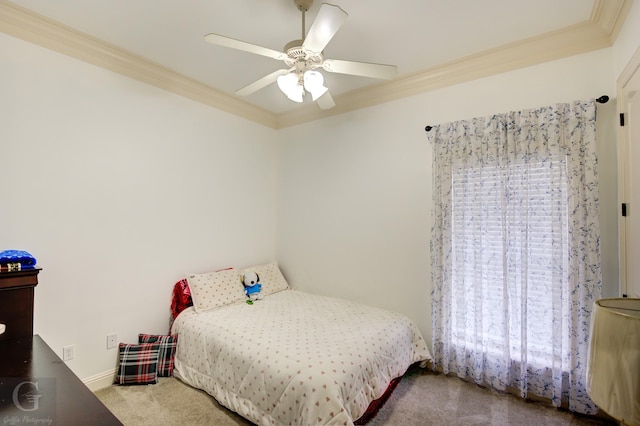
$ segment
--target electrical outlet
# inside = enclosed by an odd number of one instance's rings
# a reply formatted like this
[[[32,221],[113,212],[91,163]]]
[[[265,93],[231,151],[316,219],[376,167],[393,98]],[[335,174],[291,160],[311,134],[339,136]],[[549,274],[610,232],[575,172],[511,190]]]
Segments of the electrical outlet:
[[[107,335],[107,349],[111,349],[116,348],[117,344],[117,333],[115,333]]]
[[[68,345],[63,347],[63,361],[68,361],[73,359],[74,357],[75,348],[74,345]]]

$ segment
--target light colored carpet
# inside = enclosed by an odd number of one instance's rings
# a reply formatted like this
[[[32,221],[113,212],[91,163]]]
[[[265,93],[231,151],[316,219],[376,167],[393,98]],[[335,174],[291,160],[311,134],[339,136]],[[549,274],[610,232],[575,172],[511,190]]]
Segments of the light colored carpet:
[[[596,426],[617,424],[603,419],[577,415],[550,407],[545,403],[525,401],[513,395],[501,393],[468,383],[456,378],[433,373],[428,370],[417,370],[407,374],[375,418],[367,424],[372,426],[393,425],[411,426],[440,425],[532,425],[539,426],[584,425]],[[149,425],[214,425],[219,426],[252,425],[247,420],[221,406],[209,395],[191,387],[174,378],[161,378],[158,384],[146,386],[115,386],[97,391],[96,395],[126,426]]]

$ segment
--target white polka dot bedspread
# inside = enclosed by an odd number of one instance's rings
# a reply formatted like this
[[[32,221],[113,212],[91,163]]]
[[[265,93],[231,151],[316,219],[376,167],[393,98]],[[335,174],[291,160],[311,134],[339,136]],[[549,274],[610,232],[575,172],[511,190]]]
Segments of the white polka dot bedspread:
[[[185,382],[210,394],[223,405],[259,425],[350,425],[364,413],[370,403],[384,393],[391,380],[404,374],[411,364],[431,359],[426,343],[414,323],[402,314],[345,300],[315,295],[295,290],[284,290],[266,297],[250,305],[243,303],[226,306],[208,312],[196,313],[192,307],[182,312],[174,322],[172,332],[179,334],[174,374]]]

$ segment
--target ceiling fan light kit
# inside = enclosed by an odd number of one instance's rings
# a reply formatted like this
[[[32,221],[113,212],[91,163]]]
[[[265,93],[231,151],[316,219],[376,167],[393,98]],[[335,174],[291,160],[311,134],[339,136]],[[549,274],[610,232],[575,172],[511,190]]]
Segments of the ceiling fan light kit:
[[[311,93],[314,102],[321,96],[327,92],[328,88],[324,86],[324,77],[319,71],[310,70],[305,72],[303,78],[304,82],[304,86],[307,91]]]
[[[287,73],[289,74],[282,75],[277,78],[277,82],[278,86],[283,93],[291,100],[299,103],[303,102],[303,94],[304,90],[302,86],[299,81],[298,77],[292,73]]]
[[[329,72],[383,79],[393,79],[397,74],[397,66],[340,60],[325,59],[321,53],[346,20],[348,14],[338,6],[323,3],[309,31],[305,37],[305,14],[312,6],[314,0],[294,0],[294,4],[302,13],[302,40],[295,40],[286,44],[282,52],[212,33],[205,36],[207,42],[264,56],[283,61],[288,68],[278,70],[236,91],[236,95],[247,96],[277,81],[279,89],[293,102],[303,102],[305,92],[311,93],[313,101],[322,109],[330,109],[336,105],[324,83],[324,76],[316,69],[321,68]]]

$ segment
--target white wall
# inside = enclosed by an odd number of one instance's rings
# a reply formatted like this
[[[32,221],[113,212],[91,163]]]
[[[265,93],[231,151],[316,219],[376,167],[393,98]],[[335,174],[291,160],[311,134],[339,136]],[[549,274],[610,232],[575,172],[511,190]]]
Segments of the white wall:
[[[275,259],[276,132],[242,119],[0,33],[0,183],[0,249],[22,249],[33,253],[42,269],[35,296],[35,332],[41,335],[61,357],[63,345],[75,344],[76,358],[67,364],[83,379],[116,368],[116,350],[106,350],[106,334],[117,331],[121,342],[136,342],[137,333],[167,333],[172,285],[191,272],[203,272],[230,265],[240,267]]]
[[[598,51],[418,95],[390,103],[283,130],[280,136],[279,194],[277,256],[289,280],[300,288],[316,293],[339,296],[404,312],[416,322],[427,340],[431,342],[431,277],[429,243],[431,223],[431,149],[424,126],[479,116],[607,95],[614,97],[611,48]],[[600,173],[616,175],[616,171],[600,169]]]
[[[640,2],[635,1],[632,6],[625,21],[625,23],[618,36],[613,49],[613,74],[615,79],[617,79],[633,55],[640,46]]]

